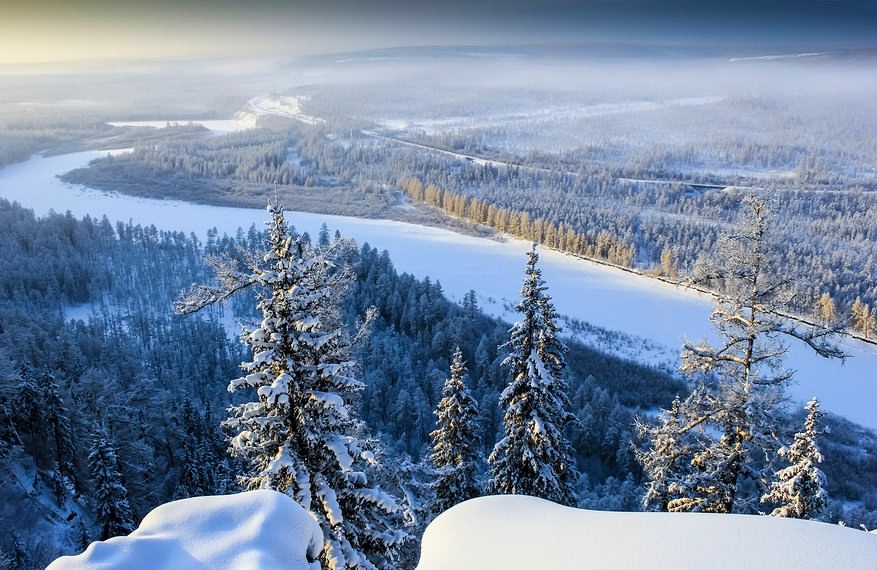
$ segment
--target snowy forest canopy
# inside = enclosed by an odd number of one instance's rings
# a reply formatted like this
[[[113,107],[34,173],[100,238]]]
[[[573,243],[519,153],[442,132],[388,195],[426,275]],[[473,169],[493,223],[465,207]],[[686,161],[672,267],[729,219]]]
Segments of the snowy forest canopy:
[[[0,276],[0,443],[3,508],[0,517],[13,531],[0,546],[5,558],[23,567],[40,567],[59,554],[75,552],[107,532],[106,519],[112,515],[116,531],[123,530],[156,505],[178,497],[233,491],[242,466],[225,454],[226,440],[219,426],[227,407],[242,402],[224,389],[247,357],[237,340],[228,338],[229,313],[255,318],[255,299],[244,297],[192,319],[173,316],[170,303],[190,283],[208,281],[203,255],[263,249],[264,234],[255,228],[199,244],[193,236],[58,214],[37,221],[31,212],[4,201],[0,205],[4,229],[0,251],[5,266],[19,269]],[[416,479],[414,464],[428,454],[438,404],[456,345],[468,366],[467,384],[479,405],[478,428],[485,458],[502,430],[499,395],[509,382],[503,361],[509,325],[481,314],[472,294],[459,306],[445,299],[440,284],[395,273],[389,255],[363,245],[346,258],[356,278],[342,308],[345,326],[352,327],[371,305],[378,310],[368,338],[354,350],[365,386],[357,411],[385,448],[385,462]],[[565,340],[570,409],[578,421],[567,431],[582,478],[575,484],[576,504],[592,508],[639,509],[644,477],[631,447],[636,415],[648,422],[653,414],[641,412],[667,406],[687,390],[682,382],[664,373],[602,354]],[[874,434],[837,418],[827,418],[832,433],[820,437],[830,503],[827,519],[877,525],[873,456],[877,446]],[[801,416],[781,428],[789,434],[800,429]],[[479,464],[479,477],[486,476],[486,464]]]
[[[276,118],[262,121],[264,128],[217,137],[180,138],[181,126],[165,128],[167,139],[136,144],[131,155],[104,158],[66,175],[64,180],[109,190],[222,204],[259,205],[275,190],[313,211],[392,217],[414,215],[397,209],[402,193],[414,204],[433,207],[464,220],[577,254],[673,278],[686,275],[699,257],[715,249],[722,228],[737,216],[741,196],[751,191],[772,192],[777,196],[788,272],[795,279],[797,296],[792,307],[799,315],[819,315],[818,298],[827,293],[835,307],[834,318],[850,317],[857,299],[869,307],[877,307],[874,283],[877,202],[869,149],[790,146],[780,141],[756,142],[717,133],[705,149],[694,143],[667,147],[639,145],[614,149],[595,145],[552,153],[515,153],[495,148],[496,129],[474,128],[429,136],[418,130],[371,130],[374,126],[360,120],[337,119],[330,124],[306,125]],[[760,116],[782,103],[757,99],[716,103],[730,113]],[[855,330],[868,337],[877,326],[871,317]]]

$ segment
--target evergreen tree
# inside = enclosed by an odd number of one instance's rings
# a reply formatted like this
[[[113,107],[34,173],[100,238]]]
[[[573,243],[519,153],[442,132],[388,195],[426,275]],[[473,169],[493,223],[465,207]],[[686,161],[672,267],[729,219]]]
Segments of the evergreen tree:
[[[241,481],[250,489],[271,488],[288,494],[310,511],[323,530],[325,541],[320,557],[323,568],[375,569],[393,567],[399,546],[405,541],[401,508],[394,497],[374,485],[375,474],[381,469],[377,442],[363,437],[367,430],[349,405],[364,386],[355,376],[355,364],[350,357],[350,341],[338,315],[338,304],[352,283],[352,273],[335,262],[352,246],[347,240],[338,241],[324,249],[314,249],[289,233],[281,207],[269,204],[268,250],[260,260],[254,260],[249,273],[238,272],[230,263],[215,259],[214,266],[222,282],[222,288],[197,287],[176,306],[179,313],[192,312],[252,285],[259,286],[258,305],[263,317],[259,325],[242,333],[242,341],[252,349],[253,359],[241,365],[246,375],[231,381],[229,391],[254,390],[258,399],[235,406],[225,425],[236,433],[232,440],[232,454],[247,461],[253,469]]]
[[[435,411],[437,422],[437,429],[429,434],[433,443],[432,453],[430,459],[437,472],[437,477],[432,486],[435,497],[433,508],[433,513],[441,513],[458,503],[479,496],[479,491],[476,478],[480,441],[477,420],[478,411],[477,403],[464,383],[466,368],[461,350],[458,346],[454,353],[449,376],[443,387],[442,397]]]
[[[64,406],[60,396],[58,386],[52,375],[46,375],[43,380],[42,391],[42,396],[44,412],[43,425],[51,445],[56,464],[56,477],[59,481],[55,488],[59,491],[61,487],[72,487],[77,481],[74,460],[75,453],[72,438],[72,430],[69,419],[69,413]]]
[[[575,483],[578,477],[570,444],[563,432],[565,426],[575,418],[567,409],[566,383],[562,376],[565,366],[564,347],[557,337],[556,313],[537,265],[538,256],[534,245],[528,256],[520,301],[515,308],[523,317],[510,328],[510,341],[505,345],[512,350],[503,363],[511,370],[512,380],[499,397],[500,406],[504,409],[503,426],[505,436],[495,446],[489,458],[490,474],[486,489],[488,493],[529,495],[543,498],[565,505],[575,505]]]
[[[134,518],[128,502],[128,494],[122,479],[117,456],[114,448],[107,435],[102,428],[96,428],[88,460],[91,475],[96,518],[101,525],[99,540],[105,540],[110,537],[129,533],[134,529]]]
[[[661,412],[658,425],[653,425],[637,420],[636,424],[640,437],[650,442],[651,446],[647,451],[636,449],[636,457],[640,462],[647,483],[641,506],[645,509],[663,511],[669,510],[669,504],[675,497],[688,495],[687,482],[691,474],[690,466],[692,446],[690,431],[685,430],[688,420],[682,401],[677,396],[672,403],[670,408]]]
[[[818,428],[819,419],[824,415],[819,408],[819,402],[814,398],[804,406],[808,413],[806,418],[804,431],[795,434],[793,443],[787,448],[780,448],[779,453],[790,465],[775,473],[775,480],[771,482],[769,490],[760,500],[764,503],[779,505],[769,514],[779,517],[813,519],[826,507],[828,497],[824,487],[826,483],[825,476],[816,464],[823,462],[823,457],[816,443],[816,437],[822,432]]]
[[[672,415],[680,419],[651,434],[650,449],[640,454],[640,460],[653,477],[660,473],[652,467],[675,457],[687,457],[688,461],[673,459],[667,465],[684,470],[660,475],[675,480],[673,496],[659,498],[671,510],[721,512],[733,512],[743,477],[759,482],[766,477],[756,468],[753,451],[757,450],[769,457],[774,454],[776,405],[783,400],[784,389],[793,374],[781,365],[787,346],[778,339],[784,336],[802,341],[823,357],[843,358],[845,354],[826,340],[837,328],[814,327],[799,329],[796,323],[785,317],[792,296],[788,281],[780,277],[771,232],[771,215],[766,201],[751,195],[744,200],[744,217],[738,228],[723,237],[715,257],[696,267],[695,279],[720,289],[719,302],[710,317],[722,341],[717,347],[706,343],[683,345],[682,369],[700,382],[685,401],[678,404]],[[683,441],[689,444],[683,449],[664,445],[669,441]],[[656,478],[646,484],[666,488]],[[663,459],[652,456],[670,454]]]
[[[328,247],[330,244],[330,236],[327,224],[323,222],[320,227],[318,235],[318,247]]]

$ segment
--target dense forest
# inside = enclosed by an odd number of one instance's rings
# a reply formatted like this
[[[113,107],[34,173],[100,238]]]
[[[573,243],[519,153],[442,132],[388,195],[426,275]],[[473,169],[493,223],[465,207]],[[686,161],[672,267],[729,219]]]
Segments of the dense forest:
[[[204,245],[193,236],[57,213],[41,220],[17,205],[1,201],[0,212],[4,228],[0,250],[4,266],[18,269],[0,276],[0,445],[4,525],[12,530],[0,543],[7,567],[40,568],[57,555],[79,551],[88,542],[129,528],[154,506],[179,497],[234,491],[243,466],[226,454],[227,436],[219,427],[228,407],[241,403],[225,389],[247,356],[237,340],[237,320],[257,319],[256,301],[247,294],[195,316],[174,316],[171,305],[179,292],[195,282],[210,282],[204,257],[222,255],[243,259],[264,247],[265,234],[253,226],[232,237],[212,234]],[[352,331],[369,307],[375,308],[368,335],[352,347],[365,388],[354,405],[380,443],[386,463],[396,468],[398,486],[432,478],[422,461],[428,455],[436,410],[456,346],[469,368],[465,380],[479,404],[477,427],[485,458],[502,430],[500,394],[509,381],[507,368],[500,365],[508,354],[509,325],[481,313],[472,293],[459,306],[445,299],[440,284],[395,272],[389,255],[363,244],[342,259],[356,278],[341,306],[344,324]],[[569,409],[575,418],[567,433],[581,477],[575,483],[575,503],[588,508],[639,509],[644,480],[631,443],[640,446],[633,420],[654,422],[654,409],[667,407],[688,389],[681,380],[664,372],[611,357],[565,338]],[[832,431],[820,439],[831,502],[825,520],[842,520],[851,525],[877,526],[876,435],[838,418],[827,418]],[[793,416],[780,428],[791,435],[803,421]],[[320,245],[333,240],[328,227],[312,240]],[[487,475],[483,460],[476,467],[479,479]]]
[[[771,196],[785,238],[787,272],[796,285],[793,310],[804,317],[826,317],[818,299],[827,294],[832,308],[830,320],[849,320],[853,331],[867,338],[874,334],[877,297],[873,275],[877,269],[877,196],[868,160],[872,149],[825,148],[716,137],[707,148],[684,146],[618,149],[579,147],[552,154],[499,152],[490,145],[492,130],[471,129],[446,136],[415,131],[383,135],[367,129],[361,119],[313,125],[273,118],[263,128],[231,135],[137,144],[131,155],[97,160],[90,168],[69,173],[64,179],[101,188],[227,204],[254,204],[279,186],[283,197],[314,211],[330,211],[328,198],[320,205],[313,194],[330,197],[335,212],[400,217],[403,193],[411,204],[423,204],[479,227],[486,227],[568,252],[683,281],[697,259],[715,248],[719,233],[737,216],[742,198],[751,193]],[[759,99],[731,101],[733,108],[763,115],[774,102]]]

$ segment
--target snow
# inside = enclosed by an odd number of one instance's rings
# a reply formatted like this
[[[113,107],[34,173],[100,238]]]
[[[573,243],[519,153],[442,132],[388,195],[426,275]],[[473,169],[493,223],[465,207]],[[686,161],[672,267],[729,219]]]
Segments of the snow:
[[[514,123],[522,123],[526,124],[545,119],[573,121],[590,118],[623,114],[655,111],[669,108],[710,105],[722,102],[726,98],[722,96],[705,96],[701,97],[689,97],[650,101],[635,101],[557,106],[523,109],[510,112],[502,112],[475,117],[469,116],[452,116],[436,118],[418,117],[401,118],[397,117],[377,119],[376,124],[385,129],[396,131],[406,130],[419,131],[429,134],[439,134],[460,129],[488,128],[498,126],[506,127]]]
[[[169,125],[186,125],[191,124],[203,126],[214,134],[225,134],[250,129],[256,127],[260,116],[277,116],[294,119],[312,125],[323,123],[323,119],[303,113],[301,103],[304,97],[268,95],[251,98],[235,115],[233,119],[186,119],[131,121],[112,121],[107,123],[112,126],[123,127],[163,128]]]
[[[709,568],[713,570],[749,568],[842,568],[846,570],[871,569],[877,567],[877,536],[857,530],[823,523],[763,516],[695,513],[638,513],[591,511],[564,507],[544,500],[525,496],[508,495],[484,497],[464,502],[439,515],[425,531],[418,570],[479,570],[490,568],[509,570],[544,568],[592,568],[674,570]]]
[[[335,456],[340,467],[343,472],[347,472],[351,470],[353,465],[353,459],[350,455],[345,439],[338,435],[332,435],[324,439],[324,444]]]
[[[640,345],[648,348],[638,355],[630,345],[624,354],[656,366],[676,361],[683,337],[695,341],[713,335],[708,317],[713,304],[711,297],[653,279],[586,261],[554,251],[540,250],[540,267],[559,315],[578,319],[605,329],[623,331],[643,340]],[[368,220],[341,216],[288,212],[289,221],[299,230],[316,236],[322,223],[361,243],[388,250],[398,270],[438,280],[450,298],[459,301],[471,289],[476,289],[480,306],[487,312],[513,321],[516,317],[511,309],[517,301],[527,253],[531,243],[512,239],[500,241],[459,234],[447,230],[384,220]],[[248,228],[252,223],[262,229],[267,218],[264,210],[197,205],[178,201],[146,199],[98,191],[62,183],[55,175],[86,165],[89,160],[106,155],[107,151],[91,151],[48,157],[36,157],[0,170],[0,195],[44,215],[51,210],[85,216],[154,225],[160,229],[193,232],[203,240],[212,226],[233,236],[238,227]],[[840,414],[868,427],[877,429],[877,346],[848,338],[841,345],[852,357],[844,364],[819,358],[800,345],[792,345],[785,364],[797,370],[791,396],[802,403],[816,395],[826,411]]]
[[[58,558],[46,570],[94,570],[115,568],[129,570],[202,570],[206,569],[251,570],[255,569],[320,570],[319,562],[312,562],[320,552],[323,542],[322,532],[310,515],[291,498],[275,491],[260,490],[227,496],[189,498],[165,504],[150,512],[130,535],[93,543],[81,555]]]
[[[877,563],[877,535],[825,523],[762,516],[691,513],[634,513],[579,510],[524,495],[482,497],[461,503],[435,518],[425,532],[418,570],[457,570],[559,568],[667,569],[816,568],[873,569]],[[315,559],[323,545],[323,535],[311,516],[288,496],[267,489],[227,496],[190,498],[165,504],[150,512],[132,534],[92,544],[82,555],[56,559],[46,570],[93,570],[115,568],[130,570],[274,569],[319,570]],[[376,493],[372,500],[385,500]]]
[[[250,123],[254,126],[260,116],[276,116],[294,119],[304,123],[314,125],[324,123],[324,119],[308,115],[303,112],[301,103],[305,97],[270,95],[264,95],[249,100],[240,111],[236,112],[235,119]]]
[[[215,134],[225,134],[253,128],[254,124],[249,121],[237,119],[223,119],[213,120],[191,119],[184,119],[180,120],[115,121],[108,122],[109,125],[117,127],[130,127],[163,128],[169,125],[188,125],[190,124],[202,126]]]

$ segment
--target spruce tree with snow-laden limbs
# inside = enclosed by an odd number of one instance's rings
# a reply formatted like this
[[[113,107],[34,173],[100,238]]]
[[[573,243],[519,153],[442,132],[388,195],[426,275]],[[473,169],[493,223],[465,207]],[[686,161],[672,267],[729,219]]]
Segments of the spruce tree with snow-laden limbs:
[[[803,342],[821,356],[828,358],[844,358],[845,354],[828,340],[830,336],[839,331],[839,327],[804,326],[786,317],[792,296],[788,280],[782,277],[772,239],[772,215],[766,199],[750,195],[743,200],[743,221],[722,239],[715,256],[695,268],[694,281],[711,284],[720,291],[718,304],[710,316],[720,339],[719,345],[686,343],[683,348],[681,369],[696,379],[697,383],[691,394],[673,408],[674,420],[644,431],[651,446],[638,455],[649,477],[647,501],[656,501],[672,511],[732,512],[743,504],[739,495],[741,481],[745,476],[757,482],[767,477],[755,468],[756,451],[764,457],[772,457],[776,448],[776,412],[793,373],[781,364],[787,348],[780,338],[785,337]],[[665,470],[657,469],[667,457],[677,457]],[[674,482],[672,486],[662,484],[657,477]],[[655,491],[659,488],[671,491],[670,496]]]
[[[264,319],[257,326],[242,332],[242,341],[252,349],[253,359],[241,365],[245,375],[230,382],[229,391],[254,390],[258,399],[235,406],[224,425],[235,433],[231,443],[231,454],[249,461],[252,469],[242,482],[251,489],[268,488],[289,494],[314,516],[326,537],[319,561],[325,569],[362,569],[393,568],[399,547],[406,539],[398,500],[373,484],[381,467],[379,449],[349,405],[364,386],[355,376],[355,363],[350,357],[351,342],[338,313],[338,303],[351,284],[352,272],[335,261],[353,246],[348,240],[339,240],[327,247],[314,248],[289,232],[280,206],[269,205],[267,251],[261,259],[252,260],[250,272],[237,271],[229,261],[213,260],[221,287],[195,286],[176,306],[178,313],[190,313],[247,287],[259,286],[258,305]]]
[[[128,500],[128,495],[121,475],[117,454],[108,436],[102,428],[96,428],[92,445],[88,458],[89,469],[91,474],[96,517],[101,526],[99,540],[105,540],[111,537],[130,533],[134,529],[135,523]]]
[[[563,431],[565,426],[576,419],[568,410],[567,386],[563,377],[565,348],[558,338],[557,315],[537,266],[538,256],[534,245],[528,256],[520,301],[515,308],[523,317],[510,328],[510,339],[506,346],[512,350],[503,363],[511,370],[512,380],[500,396],[500,406],[504,408],[503,425],[505,435],[495,446],[489,458],[490,474],[486,489],[488,493],[532,495],[566,505],[575,505],[575,483],[578,478],[572,448]]]
[[[822,432],[818,427],[819,419],[824,415],[820,409],[818,400],[814,398],[804,406],[808,413],[805,420],[804,431],[795,434],[793,443],[787,448],[780,448],[779,453],[790,465],[778,471],[775,475],[775,480],[771,482],[769,490],[761,499],[762,503],[779,505],[769,514],[779,517],[813,519],[826,507],[828,496],[824,488],[826,483],[825,476],[818,466],[824,459],[816,443],[816,437]]]
[[[435,496],[432,512],[440,513],[463,501],[479,496],[479,490],[476,479],[480,442],[477,420],[478,410],[477,403],[464,383],[466,368],[461,349],[457,347],[454,353],[449,376],[444,385],[441,399],[435,412],[437,420],[437,429],[430,434],[433,444],[430,460],[437,471],[437,477],[431,486]]]

